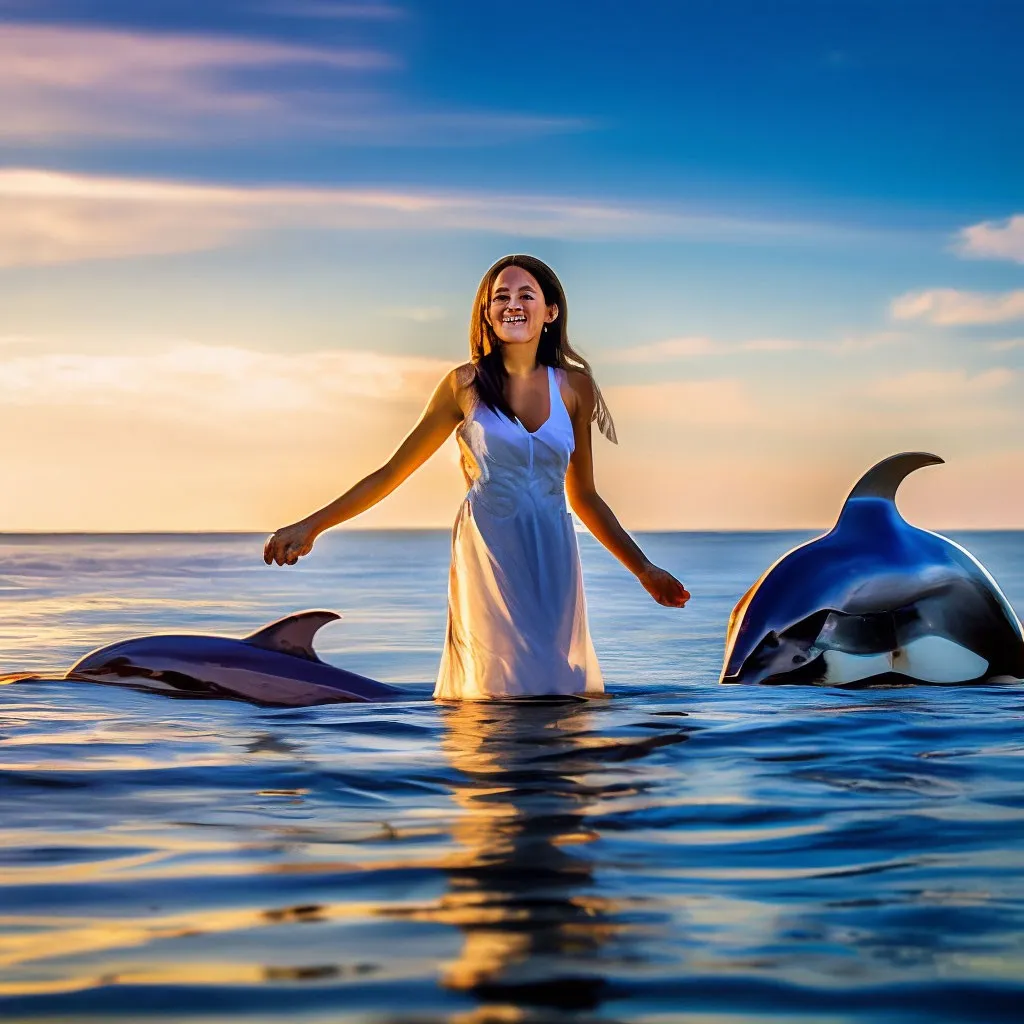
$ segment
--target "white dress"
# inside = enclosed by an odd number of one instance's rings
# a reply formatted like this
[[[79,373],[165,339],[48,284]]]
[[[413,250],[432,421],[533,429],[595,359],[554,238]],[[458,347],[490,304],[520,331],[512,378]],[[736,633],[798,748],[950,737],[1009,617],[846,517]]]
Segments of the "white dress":
[[[563,486],[574,441],[572,422],[561,395],[555,370],[548,368],[550,415],[533,434],[521,424],[477,401],[456,432],[464,468],[471,485],[453,527],[447,633],[434,694],[435,698],[479,700],[559,694],[601,693],[604,685],[589,632],[576,537]]]

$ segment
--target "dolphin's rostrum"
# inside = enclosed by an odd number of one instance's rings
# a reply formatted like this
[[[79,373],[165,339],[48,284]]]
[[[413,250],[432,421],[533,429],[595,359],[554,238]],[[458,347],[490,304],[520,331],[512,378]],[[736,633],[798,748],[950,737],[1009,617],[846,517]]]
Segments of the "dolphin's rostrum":
[[[382,701],[402,696],[402,690],[322,662],[313,649],[313,636],[321,626],[341,617],[333,611],[314,610],[296,613],[268,625],[242,640],[206,635],[156,635],[125,640],[100,649],[82,658],[67,672],[66,679],[120,685],[178,696],[235,698],[266,706],[302,706],[340,702]]]
[[[969,552],[949,539],[906,523],[895,506],[896,491],[904,478],[916,469],[944,462],[933,454],[914,452],[891,456],[871,468],[852,489],[831,532],[793,549],[772,565],[735,605],[728,626],[721,682],[800,683],[843,685],[884,682],[963,683],[1024,676],[1024,638],[1020,622],[993,578]]]

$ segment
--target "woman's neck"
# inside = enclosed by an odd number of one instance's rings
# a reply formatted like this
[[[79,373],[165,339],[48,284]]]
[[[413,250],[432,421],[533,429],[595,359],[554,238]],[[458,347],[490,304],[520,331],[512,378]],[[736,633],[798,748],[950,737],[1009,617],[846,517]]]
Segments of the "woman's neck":
[[[533,373],[538,366],[536,345],[518,344],[514,346],[503,346],[501,353],[502,360],[507,373],[511,377],[526,377]]]

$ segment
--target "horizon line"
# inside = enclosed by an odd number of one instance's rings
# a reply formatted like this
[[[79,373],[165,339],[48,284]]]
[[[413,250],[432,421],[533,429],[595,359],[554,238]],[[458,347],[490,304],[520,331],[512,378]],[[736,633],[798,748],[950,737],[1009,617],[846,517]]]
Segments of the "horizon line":
[[[274,531],[234,530],[191,530],[146,529],[142,530],[0,530],[0,538],[88,537],[267,537]],[[729,529],[696,527],[688,528],[639,529],[627,531],[633,535],[682,534],[709,534],[732,535],[800,533],[815,531],[829,531],[833,526],[793,526],[789,527],[741,528]],[[451,533],[451,527],[356,527],[324,532],[351,533]],[[1024,532],[1024,525],[1016,526],[977,527],[965,526],[935,527],[938,532],[1015,533]],[[576,531],[577,535],[592,536],[588,531]]]

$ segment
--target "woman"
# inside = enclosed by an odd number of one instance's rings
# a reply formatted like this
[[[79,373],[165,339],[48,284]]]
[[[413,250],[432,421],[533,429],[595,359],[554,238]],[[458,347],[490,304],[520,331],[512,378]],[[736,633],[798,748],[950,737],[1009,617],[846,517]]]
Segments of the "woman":
[[[614,426],[587,363],[570,347],[566,333],[567,307],[563,290],[552,269],[531,256],[515,255],[498,260],[483,277],[477,292],[470,325],[471,361],[451,371],[439,384],[416,426],[387,463],[330,504],[300,522],[278,530],[266,543],[264,561],[291,565],[310,551],[318,534],[370,508],[394,490],[456,430],[468,489],[453,530],[447,634],[434,695],[440,699],[489,699],[603,691],[603,683],[589,634],[575,534],[564,496],[595,537],[631,571],[659,604],[681,608],[691,596],[671,574],[649,562],[596,491],[593,477],[591,421],[614,442]]]

